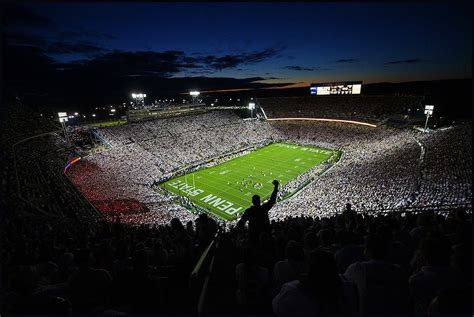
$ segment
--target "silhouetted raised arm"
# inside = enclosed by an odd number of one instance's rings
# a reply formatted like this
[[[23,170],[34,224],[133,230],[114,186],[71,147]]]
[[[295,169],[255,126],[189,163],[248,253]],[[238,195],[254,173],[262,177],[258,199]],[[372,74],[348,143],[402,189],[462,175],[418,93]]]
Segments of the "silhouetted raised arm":
[[[268,209],[272,208],[276,201],[278,190],[279,182],[276,180],[275,180],[271,183],[274,185],[274,189],[270,198],[269,201],[264,204]]]

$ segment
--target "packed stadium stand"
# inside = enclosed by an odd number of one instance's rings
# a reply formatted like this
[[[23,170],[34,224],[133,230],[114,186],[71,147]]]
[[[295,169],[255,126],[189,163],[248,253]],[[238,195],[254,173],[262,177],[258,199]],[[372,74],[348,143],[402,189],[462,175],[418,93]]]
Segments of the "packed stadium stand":
[[[189,315],[264,314],[281,316],[315,314],[472,314],[472,219],[472,160],[471,121],[459,122],[454,126],[425,133],[412,129],[374,128],[336,123],[272,122],[261,120],[244,120],[229,110],[94,129],[94,133],[104,142],[104,149],[84,156],[65,171],[66,164],[79,155],[75,148],[66,144],[58,126],[16,102],[2,115],[2,204],[6,207],[1,230],[3,298],[1,311],[10,314],[178,314]],[[276,203],[269,213],[271,224],[269,231],[263,230],[256,239],[249,237],[247,228],[236,227],[234,222],[223,223],[206,214],[195,215],[173,201],[173,197],[151,186],[188,166],[196,166],[218,157],[222,161],[235,151],[259,147],[279,140],[340,150],[344,153],[338,162],[292,197]],[[383,117],[382,106],[374,99],[356,118],[377,121]],[[277,104],[281,101],[259,101],[269,116],[283,117],[289,115]],[[333,115],[330,108],[322,114],[305,105],[300,116]],[[354,119],[353,108],[349,106],[342,117]]]

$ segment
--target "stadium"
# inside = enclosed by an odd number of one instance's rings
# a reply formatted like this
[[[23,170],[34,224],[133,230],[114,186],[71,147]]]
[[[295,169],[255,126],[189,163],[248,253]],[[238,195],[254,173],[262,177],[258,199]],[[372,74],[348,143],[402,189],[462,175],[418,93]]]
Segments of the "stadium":
[[[7,4],[5,22],[4,88],[0,113],[1,174],[1,226],[0,315],[72,315],[243,316],[336,316],[345,315],[472,316],[472,108],[471,31],[467,31],[466,22],[472,23],[472,5],[412,4],[283,3],[273,4],[144,3],[38,4]]]
[[[258,193],[264,202],[271,195],[273,178],[280,182],[277,202],[268,214],[273,226],[284,227],[311,228],[311,223],[321,224],[327,221],[345,221],[340,217],[353,210],[367,219],[400,219],[413,221],[422,216],[443,223],[455,214],[470,214],[472,196],[471,121],[461,121],[445,127],[428,130],[389,124],[391,118],[399,117],[406,107],[423,108],[424,96],[349,96],[324,96],[256,98],[250,102],[257,105],[250,115],[249,109],[169,104],[151,117],[143,116],[129,123],[69,126],[66,130],[44,133],[52,124],[50,120],[34,120],[24,122],[25,111],[31,114],[31,110],[17,104],[8,114],[23,120],[24,126],[12,127],[12,134],[6,138],[13,149],[12,184],[9,188],[19,199],[32,223],[46,216],[60,223],[65,219],[74,219],[83,226],[104,221],[143,229],[182,224],[191,232],[204,225],[211,232],[199,239],[201,247],[184,258],[200,260],[194,270],[203,270],[214,259],[229,251],[216,246],[216,242],[238,233],[238,220],[250,205],[252,196]],[[168,291],[181,292],[184,286],[177,281]],[[339,233],[326,242],[331,244],[338,240]],[[219,311],[220,305],[208,302],[210,307]],[[340,271],[346,269],[344,262],[338,262]],[[228,289],[220,284],[212,289]],[[25,132],[35,134],[26,138]],[[201,280],[194,276],[194,284]],[[190,290],[190,296],[198,296]]]
[[[364,212],[374,212],[404,208],[437,206],[441,209],[470,206],[471,197],[468,166],[454,164],[442,167],[442,162],[431,162],[439,153],[432,153],[430,147],[449,152],[458,159],[469,156],[470,146],[467,136],[470,128],[468,122],[427,134],[419,130],[394,128],[383,124],[388,118],[403,111],[402,107],[423,108],[423,101],[421,97],[360,96],[314,97],[278,98],[262,98],[256,100],[258,107],[255,118],[242,118],[229,110],[208,110],[204,113],[185,115],[182,107],[177,109],[174,117],[160,118],[111,127],[94,128],[92,133],[105,150],[84,156],[66,169],[65,173],[72,182],[102,214],[116,216],[109,206],[118,200],[123,209],[123,220],[130,219],[131,223],[166,224],[175,216],[184,222],[192,220],[196,213],[206,212],[220,222],[236,220],[248,206],[252,195],[259,194],[264,200],[270,196],[272,179],[279,179],[281,186],[278,200],[282,202],[270,212],[270,219],[284,219],[287,215],[326,216],[341,212],[347,203]],[[440,185],[431,181],[441,170],[454,178],[445,180],[443,186],[452,193],[440,200],[436,188]],[[450,144],[452,148],[438,149],[451,134],[460,136],[458,140]],[[393,113],[386,112],[376,107],[393,109]]]

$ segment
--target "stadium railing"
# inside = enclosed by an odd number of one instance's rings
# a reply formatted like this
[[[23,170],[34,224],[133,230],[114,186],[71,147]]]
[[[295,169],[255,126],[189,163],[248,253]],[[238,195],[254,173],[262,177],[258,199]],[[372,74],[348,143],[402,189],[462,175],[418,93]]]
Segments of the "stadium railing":
[[[196,307],[197,316],[201,316],[203,312],[207,294],[209,282],[211,276],[214,263],[215,259],[215,253],[218,247],[219,243],[219,237],[223,229],[219,228],[215,235],[213,239],[204,250],[192,272],[190,278],[190,287],[192,299],[192,306]]]

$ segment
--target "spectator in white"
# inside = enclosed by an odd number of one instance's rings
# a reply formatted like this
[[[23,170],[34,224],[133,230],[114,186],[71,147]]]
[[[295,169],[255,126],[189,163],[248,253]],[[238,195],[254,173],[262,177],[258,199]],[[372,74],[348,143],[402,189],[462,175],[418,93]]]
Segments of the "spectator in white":
[[[418,216],[417,223],[417,227],[416,227],[410,231],[410,235],[412,236],[415,241],[416,244],[427,236],[431,228],[431,214],[427,213],[422,213]]]
[[[321,249],[311,252],[309,260],[309,270],[308,275],[304,278],[284,284],[280,292],[273,300],[272,304],[274,313],[278,316],[308,316],[349,313],[357,313],[357,295],[355,285],[346,281],[337,273],[336,263],[332,254]]]
[[[273,283],[276,289],[280,291],[282,284],[298,279],[305,269],[305,258],[303,250],[299,244],[295,240],[290,240],[287,244],[285,248],[285,260],[277,262],[274,267],[273,272]]]
[[[350,231],[343,229],[336,231],[338,243],[343,246],[339,250],[335,252],[335,258],[339,272],[344,273],[348,266],[356,262],[364,260],[363,251],[363,246],[354,243],[354,234]]]
[[[466,287],[461,289],[449,289],[441,291],[433,300],[430,305],[428,311],[428,316],[445,315],[455,315],[459,316],[463,315],[468,316],[472,316],[473,309],[472,308],[472,287]]]
[[[358,288],[360,299],[360,314],[381,313],[389,311],[393,313],[403,313],[407,312],[407,306],[408,302],[407,293],[406,277],[402,270],[399,266],[393,264],[385,261],[387,243],[380,236],[374,235],[370,235],[366,237],[365,246],[365,255],[369,261],[358,262],[351,264],[347,269],[344,275],[348,280],[354,282]]]
[[[415,312],[426,312],[429,305],[440,290],[447,289],[458,288],[463,286],[464,282],[461,275],[449,267],[449,260],[450,248],[448,244],[438,239],[429,237],[423,240],[417,253],[417,261],[419,272],[412,275],[409,280],[410,293],[416,303]]]

